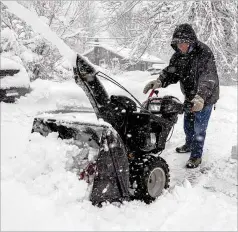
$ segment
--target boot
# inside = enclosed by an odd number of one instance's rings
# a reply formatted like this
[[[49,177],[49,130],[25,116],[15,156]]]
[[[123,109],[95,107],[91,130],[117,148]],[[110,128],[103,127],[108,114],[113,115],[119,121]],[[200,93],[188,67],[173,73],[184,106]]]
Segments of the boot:
[[[190,147],[189,146],[185,144],[186,145],[180,146],[182,147],[177,147],[176,150],[177,153],[186,153],[191,151]]]
[[[200,157],[195,158],[197,157],[190,157],[186,164],[186,167],[189,168],[196,168],[201,164],[202,160]]]

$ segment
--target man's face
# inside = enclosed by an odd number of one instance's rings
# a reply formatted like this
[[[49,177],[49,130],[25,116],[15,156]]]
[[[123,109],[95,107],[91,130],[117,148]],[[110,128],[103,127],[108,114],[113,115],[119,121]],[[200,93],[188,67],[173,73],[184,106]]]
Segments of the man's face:
[[[178,43],[177,45],[179,50],[183,53],[187,53],[189,48],[189,43]]]

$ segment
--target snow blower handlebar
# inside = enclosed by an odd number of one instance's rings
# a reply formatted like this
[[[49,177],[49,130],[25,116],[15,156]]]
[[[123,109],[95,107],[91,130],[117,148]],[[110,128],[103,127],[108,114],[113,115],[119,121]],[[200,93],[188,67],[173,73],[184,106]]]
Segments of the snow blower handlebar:
[[[149,98],[153,96],[154,93],[157,97],[158,96],[159,90],[156,90],[152,89],[149,95]]]
[[[148,98],[152,97],[154,93],[154,89],[152,89],[150,93]]]

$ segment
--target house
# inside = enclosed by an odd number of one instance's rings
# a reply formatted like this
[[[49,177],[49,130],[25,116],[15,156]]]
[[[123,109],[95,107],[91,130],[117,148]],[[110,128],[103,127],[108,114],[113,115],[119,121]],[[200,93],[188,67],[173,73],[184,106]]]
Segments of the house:
[[[118,69],[131,71],[135,70],[139,70],[144,71],[146,70],[154,64],[165,64],[165,62],[159,58],[151,55],[145,54],[140,58],[139,62],[133,63],[133,62],[130,58],[131,49],[123,47],[112,47],[107,45],[96,43],[95,42],[94,47],[93,47],[87,51],[82,54],[82,55],[87,57],[91,62],[99,66],[109,69]]]

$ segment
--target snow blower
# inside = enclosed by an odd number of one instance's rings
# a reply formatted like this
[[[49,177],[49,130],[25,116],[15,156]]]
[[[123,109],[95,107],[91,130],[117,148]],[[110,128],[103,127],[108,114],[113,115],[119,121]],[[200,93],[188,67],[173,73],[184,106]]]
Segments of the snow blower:
[[[83,150],[83,155],[79,154],[77,164],[79,180],[84,180],[92,184],[90,199],[94,205],[100,206],[104,202],[122,202],[126,200],[141,200],[147,203],[151,203],[161,194],[163,190],[169,187],[170,178],[168,165],[164,159],[159,156],[164,149],[173,125],[177,122],[178,114],[183,114],[184,106],[177,98],[171,96],[157,97],[150,97],[142,104],[129,92],[119,83],[107,75],[95,69],[89,62],[78,54],[74,71],[75,82],[84,90],[94,110],[85,112],[73,110],[48,112],[38,116],[34,119],[32,133],[37,132],[44,136],[52,132],[57,132],[62,139],[74,139]],[[100,77],[110,81],[127,92],[134,99],[121,95],[109,95],[100,80]],[[96,151],[96,157],[93,162],[88,158],[91,150]]]

